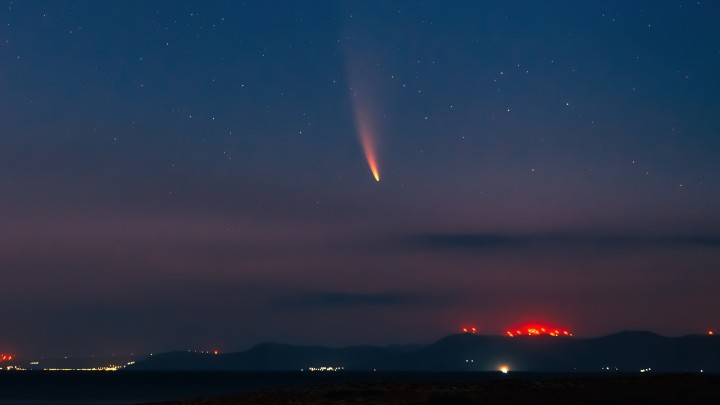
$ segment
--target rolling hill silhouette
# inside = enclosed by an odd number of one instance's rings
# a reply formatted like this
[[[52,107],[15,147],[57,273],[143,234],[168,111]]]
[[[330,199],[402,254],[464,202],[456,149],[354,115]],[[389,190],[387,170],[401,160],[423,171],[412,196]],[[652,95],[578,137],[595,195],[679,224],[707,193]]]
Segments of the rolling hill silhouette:
[[[129,368],[135,370],[213,370],[268,371],[306,370],[310,367],[332,366],[354,371],[493,371],[504,365],[514,371],[593,372],[607,371],[638,372],[644,369],[661,372],[720,372],[720,336],[691,335],[680,337],[666,337],[643,331],[626,331],[604,337],[583,339],[571,337],[529,336],[511,338],[502,336],[463,334],[450,335],[432,344],[421,346],[353,346],[338,348],[315,346],[300,346],[272,343],[260,344],[246,351],[216,355],[187,352],[171,352],[151,356]]]

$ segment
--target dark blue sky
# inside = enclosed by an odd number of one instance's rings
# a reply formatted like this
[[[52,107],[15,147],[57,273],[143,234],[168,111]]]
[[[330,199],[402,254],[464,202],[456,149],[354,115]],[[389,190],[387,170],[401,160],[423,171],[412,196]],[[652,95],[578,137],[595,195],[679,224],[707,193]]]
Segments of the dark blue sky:
[[[4,1],[0,14],[0,273],[3,288],[1,350],[30,355],[78,354],[194,348],[239,349],[260,341],[333,344],[426,342],[473,323],[483,333],[498,333],[524,321],[546,321],[573,329],[578,336],[593,336],[625,329],[647,329],[668,334],[696,333],[718,325],[720,273],[720,50],[719,5],[709,1],[507,2],[305,1]],[[358,136],[364,130],[373,141],[381,182],[373,180]]]

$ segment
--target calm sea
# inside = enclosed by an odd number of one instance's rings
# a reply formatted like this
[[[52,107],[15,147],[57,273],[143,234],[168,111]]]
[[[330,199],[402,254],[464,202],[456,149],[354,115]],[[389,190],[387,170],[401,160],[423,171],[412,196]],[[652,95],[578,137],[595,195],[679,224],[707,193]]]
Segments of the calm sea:
[[[53,372],[31,371],[2,371],[0,375],[0,405],[119,405],[182,399],[202,398],[263,390],[291,389],[306,386],[347,382],[396,381],[432,382],[466,382],[513,378],[550,378],[558,374],[536,374],[512,373],[504,375],[497,372],[479,373],[388,373],[324,372],[320,373],[300,372],[134,372],[130,371],[112,372]]]

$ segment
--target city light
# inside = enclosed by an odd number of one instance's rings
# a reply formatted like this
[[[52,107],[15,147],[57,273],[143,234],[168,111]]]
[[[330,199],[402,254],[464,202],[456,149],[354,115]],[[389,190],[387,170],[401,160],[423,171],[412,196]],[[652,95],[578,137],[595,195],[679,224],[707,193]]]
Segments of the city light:
[[[506,374],[509,372],[509,367],[507,366],[502,366],[498,369],[501,373]]]
[[[311,372],[335,372],[344,370],[344,367],[340,366],[323,366],[319,367],[308,367],[307,370]]]
[[[118,371],[126,366],[114,365],[109,365],[101,367],[83,368],[43,368],[43,371]]]
[[[82,368],[61,368],[63,367],[55,368],[43,368],[42,371],[118,371],[123,369],[128,366],[135,364],[135,361],[130,361],[123,365],[116,365],[112,364],[105,366],[92,367]]]

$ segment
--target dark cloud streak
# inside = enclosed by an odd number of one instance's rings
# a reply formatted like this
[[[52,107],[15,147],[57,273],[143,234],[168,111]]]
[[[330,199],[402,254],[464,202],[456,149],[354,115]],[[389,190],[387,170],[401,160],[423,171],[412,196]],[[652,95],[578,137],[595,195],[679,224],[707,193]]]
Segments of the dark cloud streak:
[[[335,292],[318,292],[304,294],[290,295],[280,300],[281,306],[289,308],[302,309],[342,309],[376,307],[383,307],[426,306],[447,303],[450,299],[437,295],[426,295],[415,293],[394,292],[376,293],[357,293]]]
[[[708,234],[686,234],[655,236],[621,235],[596,235],[580,233],[550,233],[519,234],[467,233],[423,233],[407,236],[402,243],[414,249],[426,249],[438,251],[491,251],[525,249],[568,249],[572,248],[595,249],[638,249],[699,247],[716,248],[720,247],[720,235]]]

